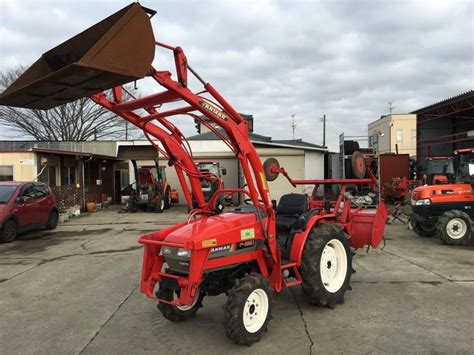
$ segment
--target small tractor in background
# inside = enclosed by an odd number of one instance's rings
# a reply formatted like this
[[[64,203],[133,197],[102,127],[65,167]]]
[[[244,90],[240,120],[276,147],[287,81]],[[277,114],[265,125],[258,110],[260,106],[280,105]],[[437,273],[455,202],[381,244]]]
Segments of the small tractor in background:
[[[190,65],[182,49],[155,40],[150,19],[157,12],[133,3],[46,53],[0,96],[0,104],[35,109],[47,109],[87,96],[95,102],[143,130],[150,143],[175,169],[188,205],[195,199],[197,207],[190,212],[187,220],[172,226],[143,235],[138,240],[144,247],[140,291],[158,302],[158,308],[166,319],[176,322],[194,318],[205,296],[227,295],[223,327],[228,338],[235,343],[249,345],[260,340],[272,318],[273,296],[287,288],[301,285],[304,295],[311,304],[332,308],[343,302],[353,273],[353,248],[377,247],[382,241],[387,213],[384,203],[357,205],[346,191],[347,184],[373,184],[373,179],[307,180],[292,180],[275,160],[263,164],[250,139],[247,123],[210,83],[206,82]],[[219,187],[207,202],[202,190],[201,179],[210,178],[212,174],[198,170],[189,144],[182,132],[169,119],[177,115],[200,121],[203,114],[211,123],[207,127],[222,140],[236,156],[246,183],[243,188],[233,189]],[[337,183],[342,188],[335,202],[309,208],[306,195],[291,193],[282,196],[274,209],[267,181],[275,180],[279,174],[285,174],[292,185]],[[148,77],[165,89],[157,93],[138,98],[125,94],[123,84]],[[158,70],[152,65],[156,48],[173,52],[176,75],[165,69]],[[236,193],[248,196],[244,204],[229,213],[216,206],[220,195]],[[203,87],[195,93],[188,84],[192,74],[195,83]]]
[[[137,169],[137,187],[139,204],[139,208],[145,210],[151,210],[160,213],[167,209],[171,208],[173,202],[176,201],[176,191],[173,191],[167,181],[165,167],[157,165],[155,166],[142,166]]]
[[[166,171],[164,166],[160,166],[156,160],[154,166],[142,166],[138,167],[136,160],[131,160],[134,170],[135,182],[122,191],[122,195],[130,196],[127,208],[128,212],[136,212],[137,210],[152,211],[160,213],[167,209],[171,208],[172,204],[179,202],[179,196],[177,191],[171,188],[166,178]]]
[[[474,149],[457,149],[454,157],[434,158],[429,160],[426,182],[432,183],[413,189],[411,202],[413,211],[410,224],[414,231],[421,237],[429,237],[436,236],[441,239],[444,243],[454,245],[464,245],[472,238],[472,225],[474,217],[474,193],[473,189],[474,175]]]
[[[225,168],[221,168],[219,161],[200,161],[196,163],[196,165],[199,171],[203,173],[208,173],[212,174],[218,178],[218,180],[214,180],[204,179],[201,182],[201,187],[206,201],[210,201],[209,200],[219,188],[219,182],[221,183],[220,188],[224,188],[224,184],[223,177],[227,174],[227,170]],[[232,194],[226,194],[223,197],[224,200],[232,199]]]

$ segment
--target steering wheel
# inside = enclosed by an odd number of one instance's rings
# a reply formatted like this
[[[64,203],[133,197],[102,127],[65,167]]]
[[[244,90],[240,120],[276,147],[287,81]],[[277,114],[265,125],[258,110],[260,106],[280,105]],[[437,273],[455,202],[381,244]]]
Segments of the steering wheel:
[[[244,204],[248,205],[253,206],[253,202],[252,199],[248,198],[243,200]],[[258,202],[262,203],[264,202],[260,199],[258,199]]]

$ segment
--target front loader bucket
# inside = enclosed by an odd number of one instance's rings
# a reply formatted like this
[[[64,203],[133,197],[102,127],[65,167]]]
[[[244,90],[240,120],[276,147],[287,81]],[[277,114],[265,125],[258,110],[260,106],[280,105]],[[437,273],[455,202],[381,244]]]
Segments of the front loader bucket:
[[[138,4],[133,3],[56,47],[45,53],[9,87],[0,96],[0,105],[13,106],[34,109],[49,109],[84,97],[88,97],[98,92],[142,78],[148,73],[154,57],[155,42],[149,15],[154,13]]]

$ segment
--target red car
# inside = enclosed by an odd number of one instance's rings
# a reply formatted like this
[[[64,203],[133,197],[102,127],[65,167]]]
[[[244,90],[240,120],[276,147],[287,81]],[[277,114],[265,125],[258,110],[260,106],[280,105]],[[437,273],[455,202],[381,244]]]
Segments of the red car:
[[[45,227],[48,229],[52,229],[56,228],[58,220],[58,212],[54,195],[47,184],[36,182],[0,182],[0,242],[7,243],[13,241],[17,234],[25,231]]]

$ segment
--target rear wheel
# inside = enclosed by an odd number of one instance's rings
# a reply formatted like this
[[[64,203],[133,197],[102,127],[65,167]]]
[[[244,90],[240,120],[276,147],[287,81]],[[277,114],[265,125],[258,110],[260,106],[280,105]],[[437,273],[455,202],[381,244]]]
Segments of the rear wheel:
[[[200,293],[196,295],[196,296],[192,304],[188,306],[177,306],[162,302],[158,303],[157,307],[166,319],[175,322],[184,321],[194,317],[197,313],[198,309],[202,307],[202,301],[204,297],[204,293]],[[179,297],[178,293],[174,289],[167,287],[160,287],[156,294],[157,298],[162,299],[167,301],[171,301]]]
[[[13,241],[15,239],[17,232],[17,225],[15,221],[11,219],[4,223],[2,230],[0,232],[0,242],[4,243],[8,243]]]
[[[414,231],[421,237],[432,237],[436,235],[436,224],[431,222],[426,222],[414,221],[413,223],[412,221],[413,231]]]
[[[336,304],[344,302],[344,295],[347,290],[350,290],[350,280],[352,273],[354,273],[352,266],[352,253],[350,249],[350,239],[339,226],[332,224],[324,224],[314,228],[307,238],[303,253],[300,271],[303,282],[302,286],[303,293],[312,304],[334,308]]]
[[[248,346],[260,340],[262,333],[267,330],[268,323],[271,318],[271,306],[273,298],[273,292],[268,279],[259,274],[253,273],[236,280],[235,286],[228,291],[228,300],[224,308],[225,317],[224,322],[224,328],[229,339],[235,343]]]
[[[160,213],[162,213],[164,211],[165,207],[165,201],[163,197],[164,196],[161,196],[157,198],[155,209],[155,212]]]
[[[444,243],[452,245],[464,245],[471,239],[472,235],[472,231],[471,220],[469,216],[465,213],[461,211],[456,210],[446,212],[440,217],[436,226],[437,234],[438,236]]]
[[[48,217],[48,220],[46,226],[45,224],[46,229],[51,230],[56,228],[58,223],[58,212],[54,210],[52,211],[51,211]]]
[[[168,186],[165,193],[164,200],[165,201],[164,208],[167,209],[171,208],[172,204],[171,192],[171,188]]]

